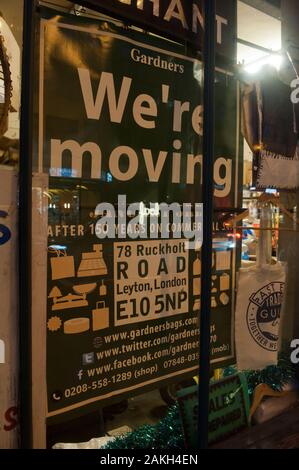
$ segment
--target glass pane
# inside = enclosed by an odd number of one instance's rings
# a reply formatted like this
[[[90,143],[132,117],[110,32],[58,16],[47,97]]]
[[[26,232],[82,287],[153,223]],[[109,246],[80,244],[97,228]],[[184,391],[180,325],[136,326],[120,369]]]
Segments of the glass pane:
[[[191,47],[163,36],[156,28],[146,32],[138,21],[134,26],[71,2],[52,0],[39,7],[35,79],[32,255],[33,395],[34,446],[65,448],[70,446],[97,447],[108,446],[152,449],[198,447],[198,421],[199,359],[199,322],[203,304],[202,279],[211,285],[210,365],[207,433],[210,448],[244,448],[249,441],[253,447],[292,446],[298,437],[288,436],[298,399],[298,318],[297,311],[299,231],[298,80],[294,82],[299,38],[295,21],[299,5],[291,0],[293,14],[284,12],[285,1],[238,1],[238,14],[235,18],[234,1],[217,2],[216,30],[215,129],[212,182],[213,192],[211,280],[202,256],[203,198],[203,169],[208,155],[203,155],[203,58]],[[15,342],[6,339],[17,331],[15,298],[17,265],[8,244],[16,250],[15,220],[6,216],[16,214],[16,178],[19,155],[19,104],[20,96],[21,2],[3,2],[0,30],[0,271],[0,286],[4,285],[5,315],[0,316],[0,363],[16,354]],[[161,2],[123,0],[121,9],[134,8],[169,24],[173,21],[191,34],[191,15],[193,28],[202,28],[203,18],[196,1],[186,18],[179,7],[162,13]],[[10,445],[16,446],[17,394],[10,393],[0,404],[0,422],[2,415]],[[12,256],[9,286],[3,270],[5,257]],[[264,440],[264,431],[272,417],[271,439]],[[112,443],[109,438],[120,435],[125,440]],[[11,385],[16,376],[17,364],[12,374]]]
[[[241,243],[241,262],[238,276],[235,305],[236,365],[219,372],[222,377],[236,373],[247,378],[242,397],[247,396],[250,412],[249,416],[252,427],[236,433],[234,437],[219,443],[214,447],[225,448],[246,448],[249,439],[251,448],[277,448],[276,435],[281,435],[282,448],[289,448],[289,424],[292,419],[292,406],[298,402],[298,372],[296,354],[292,353],[297,345],[298,327],[295,300],[298,287],[298,270],[295,261],[298,249],[298,225],[297,208],[299,183],[298,168],[297,100],[291,100],[291,82],[296,76],[291,55],[284,53],[288,48],[288,39],[292,30],[292,42],[295,51],[299,41],[290,18],[296,17],[298,5],[291,2],[281,2],[288,12],[278,10],[280,2],[246,2],[238,2],[238,53],[241,115],[240,144],[243,173],[242,196],[238,206],[239,212],[227,220],[226,228],[235,233]],[[263,434],[271,418],[271,438],[264,440]],[[283,401],[279,393],[282,389],[285,393]],[[276,12],[274,17],[265,12]],[[277,9],[270,8],[270,3]]]
[[[43,18],[40,48],[39,123],[36,139],[35,169],[40,173],[34,177],[34,241],[34,259],[44,259],[41,263],[34,262],[33,315],[39,327],[47,336],[45,352],[47,381],[42,399],[48,403],[47,428],[48,446],[83,441],[109,433],[138,429],[143,424],[156,425],[167,415],[170,406],[176,404],[176,416],[178,421],[177,391],[184,386],[194,385],[199,363],[199,326],[201,266],[200,254],[202,221],[201,189],[202,151],[202,64],[196,54],[184,46],[160,36],[129,28],[89,10],[76,9],[76,15],[64,10],[59,18],[53,10],[40,10]],[[227,190],[221,161],[217,177],[219,193]],[[178,436],[166,435],[165,439],[183,441],[182,429]],[[225,75],[218,82],[225,87]],[[225,328],[225,342],[231,331]],[[221,355],[217,348],[215,358]]]
[[[281,49],[281,21],[278,19],[240,1],[238,1],[238,38],[255,44],[273,51],[277,51]]]
[[[279,54],[273,54],[262,51],[253,47],[238,43],[238,63],[245,65],[244,70],[249,73],[255,73],[259,70],[265,65],[272,65],[278,70],[281,68],[282,62],[286,60]]]

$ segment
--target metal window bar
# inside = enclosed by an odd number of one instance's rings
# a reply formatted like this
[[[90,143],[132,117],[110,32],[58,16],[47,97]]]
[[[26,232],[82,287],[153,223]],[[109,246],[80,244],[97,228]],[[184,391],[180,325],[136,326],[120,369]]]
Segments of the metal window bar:
[[[208,445],[209,396],[210,370],[210,336],[211,314],[211,288],[212,266],[212,247],[213,225],[213,173],[215,129],[214,130],[215,108],[215,26],[216,4],[215,0],[208,0],[204,2],[204,49],[203,53],[204,63],[204,110],[203,133],[203,185],[202,189],[203,197],[203,231],[202,264],[204,266],[205,276],[202,276],[202,306],[200,314],[200,355],[199,380],[198,425],[198,445],[199,449],[206,449]]]

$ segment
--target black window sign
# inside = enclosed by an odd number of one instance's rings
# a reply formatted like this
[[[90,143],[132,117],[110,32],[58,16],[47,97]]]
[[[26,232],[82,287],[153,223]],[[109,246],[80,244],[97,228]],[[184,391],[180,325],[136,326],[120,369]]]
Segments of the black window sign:
[[[48,197],[45,210],[40,212],[33,226],[41,226],[48,235],[47,273],[44,264],[34,263],[44,276],[43,307],[39,309],[35,298],[35,312],[46,335],[46,356],[48,411],[47,418],[52,421],[69,412],[79,413],[82,406],[93,407],[193,376],[198,370],[199,333],[198,322],[201,300],[200,280],[202,275],[200,246],[202,221],[202,62],[183,46],[132,30],[127,30],[105,22],[65,15],[57,19],[56,13],[45,9],[41,23],[39,101],[39,152],[35,153],[34,170],[45,181],[42,193]],[[218,70],[216,89],[217,110],[214,173],[215,208],[234,207],[238,183],[236,137],[236,79]],[[214,240],[213,251],[211,354],[213,363],[231,362],[234,354],[232,311],[236,252],[226,236]],[[186,248],[186,241],[193,241],[192,229],[198,229],[199,244]],[[162,223],[170,204],[174,215]],[[199,217],[193,221],[193,207],[199,208]],[[180,215],[185,206],[185,218]]]
[[[114,14],[123,19],[128,20],[155,32],[163,33],[172,38],[190,43],[198,49],[202,49],[202,38],[204,18],[203,17],[203,0],[102,0],[85,0],[77,3],[101,10],[106,13]],[[233,33],[236,14],[236,0],[217,0],[216,26],[217,38],[217,54],[230,61],[234,59],[236,41]]]

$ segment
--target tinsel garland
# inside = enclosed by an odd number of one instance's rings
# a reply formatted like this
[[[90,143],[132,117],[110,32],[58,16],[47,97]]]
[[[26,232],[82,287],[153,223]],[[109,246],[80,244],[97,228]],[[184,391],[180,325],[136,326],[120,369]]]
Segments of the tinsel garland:
[[[150,449],[161,450],[165,449],[172,450],[185,448],[183,432],[178,404],[169,409],[165,418],[155,425],[146,425],[137,429],[122,437],[119,437],[103,448],[107,449]],[[295,371],[287,353],[280,355],[277,366],[269,366],[263,370],[255,371],[253,370],[245,371],[248,385],[249,396],[251,397],[256,386],[261,383],[265,383],[277,391],[281,391],[284,386],[295,378]],[[236,373],[236,368],[229,367],[223,371],[225,377]]]
[[[255,388],[260,384],[263,383],[270,386],[273,390],[278,391],[282,391],[283,387],[288,383],[295,379],[295,370],[293,365],[290,360],[290,352],[280,352],[277,366],[269,366],[262,370],[253,370],[243,371],[246,377],[248,388],[249,397],[251,398]],[[227,367],[224,371],[224,377],[226,377],[234,374],[238,371],[233,367]]]
[[[184,439],[178,405],[175,405],[168,410],[166,417],[161,420],[157,425],[146,425],[139,428],[122,437],[117,438],[104,447],[104,449],[143,449],[148,450],[153,449],[170,450],[178,450],[184,448]]]
[[[286,353],[281,353],[279,357],[278,364],[277,366],[269,366],[263,370],[253,371],[253,370],[245,372],[247,380],[249,393],[251,396],[256,386],[262,383],[269,385],[273,390],[278,391],[282,391],[283,387],[290,382],[295,379],[295,369],[293,365],[290,360],[290,354]]]

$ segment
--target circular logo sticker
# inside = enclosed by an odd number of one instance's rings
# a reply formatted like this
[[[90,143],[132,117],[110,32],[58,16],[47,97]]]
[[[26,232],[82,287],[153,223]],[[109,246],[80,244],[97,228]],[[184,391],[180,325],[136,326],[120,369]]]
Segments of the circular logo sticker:
[[[278,348],[278,340],[280,319],[285,283],[281,282],[272,282],[253,294],[250,298],[250,302],[247,311],[247,323],[250,334],[259,346],[266,350],[275,352]]]
[[[9,241],[11,237],[11,233],[9,229],[9,228],[4,225],[0,224],[0,245],[3,245]],[[4,211],[0,210],[0,217],[2,218],[6,218],[8,215],[8,213]]]

